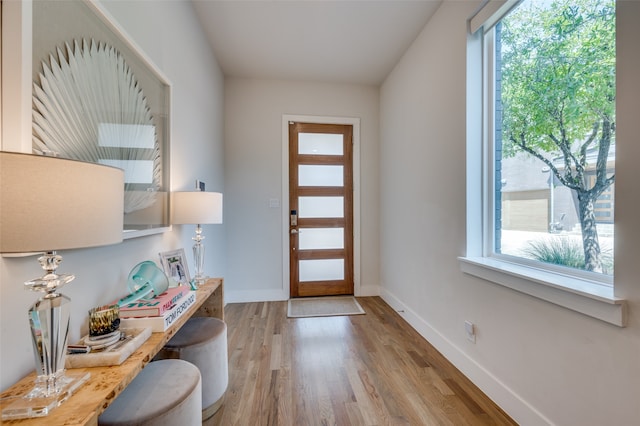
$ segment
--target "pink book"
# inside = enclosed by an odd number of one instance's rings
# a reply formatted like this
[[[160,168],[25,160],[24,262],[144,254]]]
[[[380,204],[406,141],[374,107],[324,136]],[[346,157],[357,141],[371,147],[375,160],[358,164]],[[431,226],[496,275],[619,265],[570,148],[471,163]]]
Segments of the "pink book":
[[[187,286],[170,287],[167,291],[152,299],[148,300],[141,299],[131,303],[122,306],[119,310],[121,318],[158,316],[162,316],[166,312],[170,310],[177,304],[178,300],[189,292],[190,288]]]

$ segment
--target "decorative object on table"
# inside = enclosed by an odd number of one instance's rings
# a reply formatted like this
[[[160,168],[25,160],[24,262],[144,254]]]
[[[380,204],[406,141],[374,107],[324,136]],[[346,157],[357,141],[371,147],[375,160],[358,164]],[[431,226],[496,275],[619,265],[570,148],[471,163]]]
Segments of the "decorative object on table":
[[[108,334],[100,336],[95,336],[87,335],[83,340],[83,344],[91,348],[91,351],[96,351],[104,349],[113,345],[117,342],[124,337],[120,330],[117,330]]]
[[[191,281],[185,254],[184,249],[178,249],[171,251],[163,252],[159,254],[164,271],[168,277],[182,285],[191,286]]]
[[[127,280],[127,287],[131,293],[115,303],[120,307],[136,301],[140,299],[151,299],[165,292],[169,286],[169,281],[167,276],[153,261],[142,261],[132,268]]]
[[[90,336],[102,336],[118,331],[120,322],[119,306],[116,304],[89,309],[89,332]]]
[[[189,292],[190,287],[186,286],[178,286],[169,288],[163,293],[151,299],[146,300],[142,299],[122,305],[119,310],[121,318],[143,317],[152,316],[160,316],[174,307],[180,300],[184,296]]]
[[[109,346],[99,348],[95,343],[92,348],[84,343],[90,336],[83,337],[74,347],[82,347],[89,348],[83,353],[69,354],[66,358],[66,368],[79,368],[105,366],[120,365],[146,341],[151,336],[152,330],[148,327],[139,327],[135,328],[122,326],[118,332],[117,339]]]
[[[57,267],[63,258],[54,251],[114,244],[122,241],[124,179],[122,170],[107,166],[65,159],[18,153],[0,152],[0,253],[14,253],[47,252],[38,259],[46,275],[24,283],[27,289],[44,293],[28,310],[37,374],[35,386],[29,394],[3,409],[2,419],[44,416],[65,400],[90,376],[86,373],[66,374],[64,369],[70,316],[70,299],[58,292],[60,288],[74,279],[73,275],[57,274]]]
[[[218,224],[222,223],[223,213],[223,194],[215,192],[194,191],[192,192],[171,192],[171,224],[196,224],[196,235],[192,238],[195,242],[193,249],[194,263],[195,267],[194,288],[203,283],[207,279],[204,275],[204,259],[205,247],[202,242],[205,238],[202,234],[201,224]]]
[[[174,307],[160,316],[148,317],[125,318],[121,318],[121,327],[132,328],[150,327],[153,332],[163,332],[169,328],[177,319],[186,314],[189,309],[196,301],[196,291],[191,290],[186,295],[182,297]]]

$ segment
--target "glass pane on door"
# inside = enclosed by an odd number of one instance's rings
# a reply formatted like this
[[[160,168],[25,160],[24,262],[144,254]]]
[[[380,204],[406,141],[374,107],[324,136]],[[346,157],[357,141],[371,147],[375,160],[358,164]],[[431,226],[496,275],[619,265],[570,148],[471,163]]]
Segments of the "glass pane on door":
[[[318,260],[303,260],[299,261],[299,282],[319,281],[340,280],[344,280],[344,259],[320,259]]]
[[[298,172],[298,181],[299,186],[313,186],[340,187],[344,186],[344,167],[337,165],[299,165]]]
[[[343,155],[343,135],[341,134],[304,133],[298,133],[298,154],[319,155]]]
[[[325,249],[344,249],[344,228],[300,228],[298,234],[299,240],[299,249],[302,250]]]
[[[298,206],[299,210],[298,214],[300,218],[340,218],[344,217],[344,197],[340,196],[303,196],[298,198]]]

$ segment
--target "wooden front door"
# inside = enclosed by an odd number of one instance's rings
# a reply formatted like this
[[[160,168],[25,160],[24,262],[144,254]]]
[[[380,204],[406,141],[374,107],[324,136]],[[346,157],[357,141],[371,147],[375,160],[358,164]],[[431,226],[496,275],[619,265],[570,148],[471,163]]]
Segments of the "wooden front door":
[[[301,123],[289,122],[289,148],[290,262],[290,297],[353,294],[353,171],[352,144],[353,126],[347,125]]]

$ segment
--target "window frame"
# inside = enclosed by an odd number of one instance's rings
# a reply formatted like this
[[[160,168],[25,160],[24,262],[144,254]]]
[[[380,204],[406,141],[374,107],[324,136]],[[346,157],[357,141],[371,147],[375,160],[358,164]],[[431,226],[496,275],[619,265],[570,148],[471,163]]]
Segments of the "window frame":
[[[473,34],[471,22],[482,10],[482,5],[468,21],[467,50],[467,238],[466,255],[459,258],[462,272],[483,279],[624,328],[627,321],[626,301],[615,296],[613,277],[551,265],[503,254],[495,253],[495,198],[493,182],[495,178],[494,130],[495,104],[494,94],[495,70],[494,27],[511,9],[519,4],[519,0],[509,1],[493,14]]]

